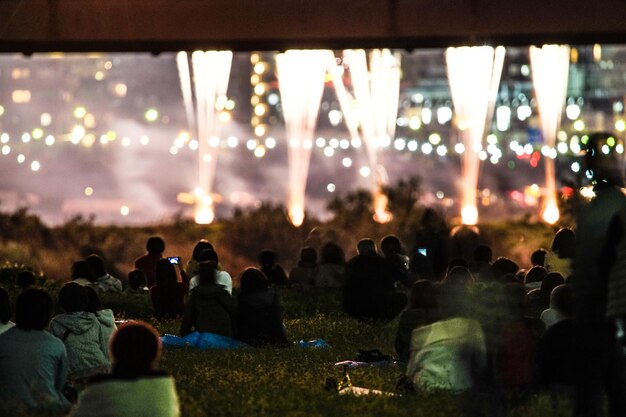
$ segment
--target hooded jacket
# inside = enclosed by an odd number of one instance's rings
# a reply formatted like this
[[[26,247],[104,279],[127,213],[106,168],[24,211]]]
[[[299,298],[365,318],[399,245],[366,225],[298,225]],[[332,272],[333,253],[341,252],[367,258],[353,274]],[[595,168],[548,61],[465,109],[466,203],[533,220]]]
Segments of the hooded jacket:
[[[108,371],[110,367],[108,356],[108,342],[99,320],[95,314],[86,312],[77,312],[73,313],[66,313],[55,316],[51,321],[49,327],[49,332],[63,341],[66,347],[69,363],[68,379],[78,379]]]
[[[185,306],[183,318],[181,325],[180,332],[181,336],[185,336],[193,331],[213,333],[229,337],[233,337],[234,312],[235,312],[233,299],[224,287],[220,285],[199,285],[192,290]]]
[[[166,375],[157,375],[144,376],[133,379],[118,378],[114,376],[100,380],[91,384],[80,394],[79,401],[71,416],[76,417],[86,416],[91,417],[176,417],[180,416],[179,402],[173,377]]]

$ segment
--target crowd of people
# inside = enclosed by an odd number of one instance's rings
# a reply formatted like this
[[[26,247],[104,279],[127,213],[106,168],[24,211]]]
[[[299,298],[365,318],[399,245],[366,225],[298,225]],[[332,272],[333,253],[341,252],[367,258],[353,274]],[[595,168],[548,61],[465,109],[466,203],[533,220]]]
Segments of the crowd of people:
[[[405,374],[399,386],[412,391],[490,392],[498,407],[506,408],[506,398],[548,390],[554,399],[564,395],[574,400],[575,416],[601,416],[605,394],[612,417],[626,416],[624,339],[626,310],[626,238],[626,196],[617,190],[613,171],[606,172],[590,163],[600,181],[596,187],[597,196],[581,215],[576,232],[566,227],[556,231],[550,249],[537,248],[528,259],[529,269],[524,269],[511,259],[495,257],[490,247],[479,243],[480,236],[470,226],[456,230],[454,238],[463,255],[446,260],[440,247],[421,243],[408,254],[399,238],[391,234],[376,242],[368,237],[357,241],[355,257],[346,260],[344,249],[334,240],[303,246],[297,266],[287,273],[279,263],[278,251],[266,249],[258,255],[258,267],[249,267],[237,276],[239,285],[233,288],[233,279],[220,263],[217,247],[204,239],[197,242],[186,265],[179,257],[164,257],[166,243],[158,235],[148,238],[145,254],[139,256],[124,283],[107,272],[103,258],[94,254],[72,264],[71,279],[60,288],[56,305],[62,312],[53,316],[55,302],[47,291],[34,285],[36,277],[30,272],[21,272],[16,281],[22,289],[12,308],[9,293],[0,287],[0,405],[11,410],[45,408],[77,416],[178,416],[179,408],[174,378],[158,370],[162,342],[153,326],[134,320],[117,326],[112,310],[101,308],[100,295],[112,292],[138,294],[150,298],[155,319],[179,320],[181,337],[194,332],[206,332],[237,339],[251,346],[288,346],[278,289],[332,288],[343,291],[343,313],[361,322],[396,322],[395,351]]]

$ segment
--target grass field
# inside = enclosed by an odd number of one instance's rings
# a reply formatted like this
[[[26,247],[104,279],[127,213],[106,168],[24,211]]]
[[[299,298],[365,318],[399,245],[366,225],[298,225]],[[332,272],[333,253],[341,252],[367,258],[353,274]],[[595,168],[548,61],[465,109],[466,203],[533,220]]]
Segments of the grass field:
[[[334,366],[335,362],[354,358],[359,349],[380,349],[383,353],[392,354],[397,321],[386,324],[367,324],[356,321],[339,312],[339,293],[314,291],[304,294],[285,289],[282,294],[288,337],[293,341],[322,338],[332,345],[331,349],[303,349],[298,347],[202,351],[191,349],[169,349],[164,352],[162,367],[175,376],[181,403],[182,415],[191,417],[210,416],[381,416],[443,417],[480,415],[475,411],[470,411],[469,406],[487,409],[494,405],[495,398],[488,396],[467,399],[441,393],[434,395],[419,394],[396,397],[369,396],[365,397],[342,396],[324,389],[325,378],[341,376],[341,369]],[[353,385],[393,392],[402,372],[400,367],[371,367],[349,371]],[[508,416],[565,416],[571,414],[566,404],[553,410],[547,395],[531,397],[509,408]],[[177,334],[179,323],[175,321],[157,322],[149,319],[161,333]],[[118,306],[124,303],[117,297]]]

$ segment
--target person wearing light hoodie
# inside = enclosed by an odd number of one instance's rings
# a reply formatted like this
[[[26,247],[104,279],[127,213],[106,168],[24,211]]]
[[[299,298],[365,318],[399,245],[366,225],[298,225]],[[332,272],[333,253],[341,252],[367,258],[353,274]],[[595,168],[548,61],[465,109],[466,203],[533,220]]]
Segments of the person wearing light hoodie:
[[[92,379],[87,387],[81,392],[76,406],[70,416],[77,417],[180,417],[180,408],[174,378],[168,374],[155,370],[161,355],[161,344],[159,335],[153,327],[145,323],[136,321],[123,324],[113,335],[110,345],[110,352],[113,364],[111,374],[98,376]]]
[[[103,259],[94,253],[86,258],[86,262],[90,264],[94,272],[94,280],[91,285],[103,292],[122,292],[123,287],[121,281],[106,272],[106,270]]]
[[[233,299],[226,289],[221,285],[216,282],[216,263],[212,262],[201,262],[198,285],[191,291],[188,300],[184,307],[184,312],[182,322],[180,328],[180,333],[182,338],[193,331],[212,333],[228,337],[233,337],[235,308]]]
[[[91,287],[84,287],[87,293],[88,301],[86,311],[95,315],[100,325],[100,335],[101,339],[104,344],[105,352],[108,357],[108,346],[112,335],[117,328],[115,322],[114,312],[110,309],[101,309],[100,299],[97,292]]]
[[[86,311],[88,304],[87,290],[78,284],[71,282],[65,284],[59,292],[58,301],[65,313],[55,316],[51,321],[48,329],[51,334],[59,338],[65,345],[69,361],[69,369],[68,380],[78,380],[109,371],[110,365],[107,348],[108,340],[104,337],[100,322],[95,314]]]

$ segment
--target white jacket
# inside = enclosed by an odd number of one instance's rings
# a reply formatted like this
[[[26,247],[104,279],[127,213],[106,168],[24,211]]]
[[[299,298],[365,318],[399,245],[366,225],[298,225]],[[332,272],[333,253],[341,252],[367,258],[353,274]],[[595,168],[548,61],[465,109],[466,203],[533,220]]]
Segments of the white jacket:
[[[134,379],[117,379],[113,377],[90,385],[80,393],[78,404],[71,413],[71,417],[178,417],[180,413],[178,398],[173,377],[162,375],[153,376]]]
[[[457,317],[436,322],[430,325],[420,327],[413,330],[411,338],[411,351],[409,363],[407,367],[407,376],[411,378],[416,387],[426,390],[441,389],[453,391],[468,391],[476,384],[476,376],[485,371],[487,361],[485,340],[481,325],[475,320]]]

